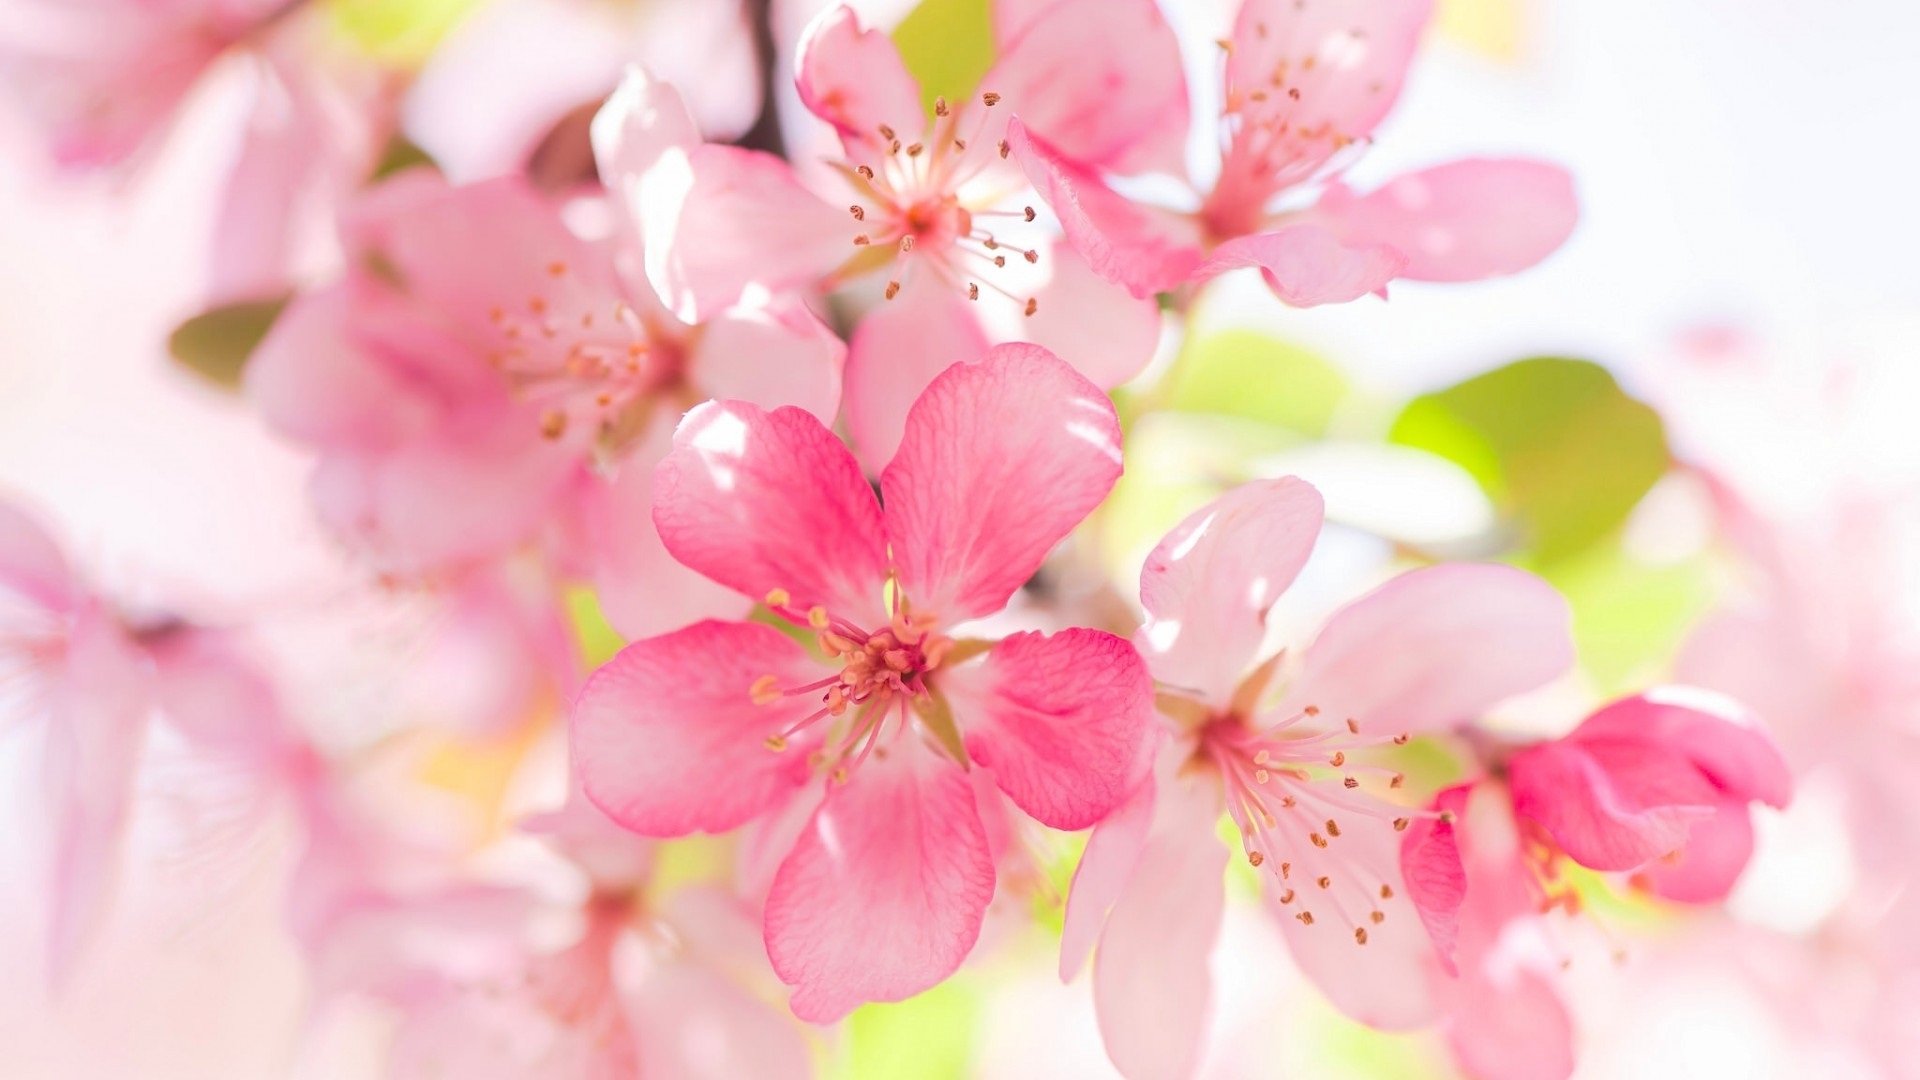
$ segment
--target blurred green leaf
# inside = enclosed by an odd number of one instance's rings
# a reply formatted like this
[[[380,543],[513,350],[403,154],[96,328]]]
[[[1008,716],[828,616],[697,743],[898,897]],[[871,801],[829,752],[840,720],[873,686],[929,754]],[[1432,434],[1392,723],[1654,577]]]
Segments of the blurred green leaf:
[[[1567,598],[1573,610],[1573,631],[1583,667],[1605,693],[1623,692],[1659,677],[1689,630],[1710,605],[1716,593],[1712,565],[1704,555],[1672,563],[1653,564],[1637,560],[1618,543],[1595,545],[1579,556],[1547,568],[1546,575]]]
[[[898,24],[892,36],[908,71],[920,84],[923,107],[931,114],[937,95],[955,101],[972,94],[997,59],[989,0],[923,0]]]
[[[1393,424],[1389,440],[1433,452],[1463,466],[1479,480],[1496,506],[1519,526],[1523,547],[1542,565],[1575,554],[1618,527],[1639,500],[1666,471],[1670,461],[1661,420],[1649,406],[1626,395],[1607,370],[1589,361],[1538,357],[1516,362],[1412,401]]]
[[[831,1075],[842,1080],[863,1080],[870,1077],[896,1077],[917,1080],[963,1080],[970,1075],[970,1057],[981,1004],[978,992],[964,976],[954,978],[902,1003],[865,1005],[853,1012],[847,1022],[847,1045]]]
[[[370,181],[379,181],[411,168],[422,166],[438,169],[438,165],[426,151],[402,135],[395,135],[388,142],[370,177]]]
[[[376,59],[405,68],[422,64],[440,42],[477,4],[478,0],[326,0],[325,8],[335,27],[357,47]]]
[[[212,383],[228,390],[239,390],[246,363],[289,301],[288,296],[264,300],[245,301],[214,308],[184,321],[169,337],[168,348],[173,358],[184,367]]]
[[[572,586],[565,591],[565,607],[582,656],[589,667],[597,667],[613,657],[625,644],[623,637],[608,623],[591,588],[584,586]]]
[[[1234,329],[1189,339],[1171,371],[1166,405],[1175,410],[1235,416],[1265,422],[1317,437],[1324,435],[1334,414],[1349,392],[1349,383],[1332,365],[1303,347],[1250,330]]]

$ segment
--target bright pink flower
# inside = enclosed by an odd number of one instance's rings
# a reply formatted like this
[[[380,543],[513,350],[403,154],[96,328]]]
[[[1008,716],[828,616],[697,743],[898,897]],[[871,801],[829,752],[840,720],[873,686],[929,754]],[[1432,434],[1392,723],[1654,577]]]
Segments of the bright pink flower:
[[[825,661],[765,624],[708,622],[631,645],[590,679],[572,713],[574,755],[585,792],[618,823],[650,836],[726,831],[780,813],[825,773],[826,795],[785,852],[768,895],[764,937],[777,974],[794,987],[793,1012],[812,1021],[834,1020],[865,1000],[898,1000],[932,986],[958,967],[973,945],[995,882],[988,842],[965,766],[981,766],[1024,812],[1053,828],[1085,829],[1119,806],[1134,783],[1151,712],[1148,675],[1125,640],[1093,630],[1017,634],[995,643],[954,636],[955,625],[998,612],[1052,548],[1104,497],[1121,472],[1117,415],[1097,388],[1038,346],[1006,345],[936,377],[910,412],[900,450],[881,477],[884,511],[850,453],[814,416],[788,407],[769,413],[747,402],[711,402],[687,416],[658,475],[655,516],[667,547],[683,562],[814,632]]]
[[[1277,706],[1269,691],[1285,653],[1261,661],[1266,613],[1304,566],[1322,522],[1321,496],[1298,478],[1244,484],[1190,516],[1155,548],[1142,571],[1141,597],[1148,616],[1136,639],[1160,687],[1161,710],[1173,734],[1156,777],[1122,812],[1097,828],[1074,879],[1062,947],[1062,975],[1070,978],[1098,937],[1093,994],[1108,1052],[1129,1080],[1190,1074],[1210,1004],[1206,958],[1220,925],[1226,852],[1213,838],[1222,809],[1237,824],[1246,858],[1269,876],[1267,896],[1300,966],[1343,1011],[1378,1027],[1407,1027],[1429,1020],[1432,1008],[1424,971],[1434,947],[1406,900],[1395,854],[1401,831],[1421,813],[1394,801],[1400,775],[1367,759],[1371,748],[1471,719],[1491,704],[1551,679],[1572,661],[1566,605],[1552,589],[1531,575],[1496,565],[1451,565],[1410,572],[1335,613],[1299,661]]]
[[[68,975],[90,933],[105,915],[117,875],[136,777],[152,718],[162,716],[196,751],[258,783],[247,795],[267,790],[295,763],[300,750],[264,679],[234,637],[164,618],[135,626],[78,580],[52,538],[22,511],[0,501],[0,725],[29,721],[43,727],[45,801],[50,829],[49,975],[57,985]]]
[[[1155,6],[1146,0],[1061,0],[1002,39],[998,61],[975,95],[940,98],[929,116],[919,87],[886,34],[864,28],[844,5],[821,14],[804,35],[798,65],[798,91],[810,111],[837,131],[845,156],[818,169],[812,191],[789,164],[766,153],[670,138],[632,194],[650,239],[647,272],[671,309],[687,317],[733,302],[751,287],[780,290],[870,278],[889,302],[867,318],[849,353],[847,417],[862,462],[876,472],[891,458],[908,408],[931,379],[952,362],[977,358],[986,343],[1019,340],[1045,345],[1105,389],[1133,377],[1150,358],[1158,341],[1158,307],[1111,286],[1035,221],[1036,212],[1003,138],[1015,110],[1081,163],[1131,168],[1152,166],[1177,153],[1187,105],[1173,43]]]
[[[1193,194],[1195,210],[1181,212],[1131,200],[1109,187],[1103,173],[1129,173],[1125,165],[1079,160],[1024,114],[1010,127],[1008,139],[1031,180],[1059,215],[1068,237],[1099,273],[1144,297],[1241,267],[1259,268],[1277,296],[1296,307],[1347,301],[1384,290],[1394,277],[1439,281],[1472,280],[1520,271],[1545,258],[1567,238],[1578,216],[1570,180],[1558,167],[1526,160],[1465,160],[1405,175],[1366,195],[1355,194],[1336,179],[1394,103],[1431,8],[1430,0],[1365,0],[1355,3],[1244,0],[1225,51],[1223,137],[1218,177]],[[1141,44],[1142,55],[1163,55],[1166,49]]]
[[[626,634],[656,631],[716,610],[722,594],[675,571],[647,520],[652,464],[665,450],[672,424],[684,409],[713,395],[800,406],[828,418],[836,411],[841,344],[813,316],[794,308],[735,308],[690,327],[663,310],[642,285],[622,278],[615,257],[639,252],[579,238],[523,180],[504,179],[458,189],[417,170],[372,191],[346,226],[354,267],[344,281],[299,298],[281,317],[247,369],[248,391],[278,431],[320,451],[312,494],[323,520],[388,572],[440,576],[542,539],[578,559],[597,581],[608,616]]]
[[[380,78],[322,58],[318,39],[326,32],[293,0],[26,0],[8,11],[10,23],[0,43],[0,85],[41,131],[50,157],[63,169],[113,169],[152,153],[203,76],[223,57],[241,57],[253,76],[236,158],[216,214],[210,287],[216,301],[283,290],[296,260],[309,205],[335,203],[369,171],[390,127]]]
[[[1701,904],[1725,897],[1752,852],[1747,804],[1754,799],[1782,807],[1790,796],[1790,778],[1777,751],[1748,714],[1718,696],[1668,687],[1617,701],[1597,711],[1567,736],[1520,749],[1501,761],[1501,777],[1455,787],[1439,794],[1433,808],[1440,816],[1418,820],[1403,841],[1400,858],[1409,896],[1438,947],[1441,970],[1454,978],[1436,981],[1451,1045],[1468,1072],[1508,1080],[1559,1080],[1572,1070],[1571,1025],[1553,990],[1554,947],[1544,939],[1539,915],[1558,908],[1577,915],[1580,898],[1561,872],[1562,859],[1603,871],[1636,871],[1634,881],[1670,899]]]

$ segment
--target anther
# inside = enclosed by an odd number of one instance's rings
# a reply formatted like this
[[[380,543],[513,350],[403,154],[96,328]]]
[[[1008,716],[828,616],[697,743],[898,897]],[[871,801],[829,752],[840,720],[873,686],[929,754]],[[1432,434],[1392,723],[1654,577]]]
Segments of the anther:
[[[760,676],[750,686],[750,699],[757,705],[766,705],[778,700],[783,696],[778,688],[778,677],[771,674]]]
[[[1281,865],[1281,873],[1283,880],[1290,876],[1290,862],[1283,861]]]
[[[1316,879],[1316,883],[1321,889],[1326,889],[1330,888],[1331,880],[1329,876],[1322,876]]]
[[[1366,945],[1368,938],[1367,930],[1363,927],[1355,928],[1354,935],[1355,940],[1358,945]]]
[[[1037,250],[1027,250],[1022,257],[1031,264],[1037,264],[1038,258],[1038,254]]]
[[[853,239],[854,246],[868,246],[871,242],[870,237],[864,233],[856,235]]]
[[[856,204],[850,206],[849,210],[852,216],[855,220],[864,220],[865,216],[864,208]]]
[[[979,287],[977,283],[970,283],[968,287],[968,300],[977,301],[979,297]]]
[[[885,298],[890,300],[896,297],[900,290],[901,284],[898,280],[888,282],[884,294]]]
[[[1349,775],[1343,778],[1343,787],[1349,790],[1357,789],[1359,786],[1359,781],[1354,777]]]
[[[1406,733],[1402,733],[1393,737],[1392,741],[1393,745],[1400,746],[1406,745],[1410,739],[1410,735]]]
[[[1295,897],[1295,893],[1293,889],[1289,888],[1279,897],[1279,902],[1283,905],[1291,903]]]
[[[1310,833],[1309,838],[1311,842],[1315,847],[1322,848],[1328,847],[1328,840],[1317,831]]]
[[[784,751],[788,745],[788,741],[782,735],[776,734],[767,737],[763,742],[765,749],[774,752]]]
[[[767,593],[764,599],[767,606],[771,608],[785,607],[791,600],[791,596],[787,590],[776,588]]]
[[[1404,817],[1400,817],[1393,820],[1393,826],[1396,831],[1405,831],[1408,827],[1410,823],[1410,819]]]
[[[907,146],[906,151],[909,157],[917,157],[923,152],[924,148],[921,143],[916,142]]]
[[[824,606],[816,605],[807,612],[808,625],[817,630],[826,630],[831,623]]]
[[[1353,734],[1358,734],[1360,730],[1359,722],[1355,719],[1349,718],[1346,722],[1349,731]]]
[[[1328,818],[1326,822],[1326,828],[1327,834],[1331,837],[1336,837],[1340,836],[1340,830],[1335,819]]]
[[[1393,891],[1389,885],[1383,883],[1380,888],[1379,894],[1382,899],[1391,899],[1394,895]]]
[[[1023,208],[1024,212],[1025,220],[1030,223],[1036,221],[1036,210],[1031,206],[1026,206]]]
[[[950,110],[948,104],[943,96],[936,96],[934,110],[936,116],[940,117],[944,117],[948,115]]]
[[[564,434],[567,424],[567,418],[565,413],[558,410],[550,410],[542,414],[541,421],[541,432],[544,437],[551,440],[560,438]]]
[[[899,250],[903,253],[910,252],[914,249],[915,239],[911,233],[902,237],[899,246]]]
[[[1255,770],[1254,777],[1256,784],[1264,785],[1270,781],[1270,773],[1265,768]]]
[[[1382,911],[1375,910],[1370,912],[1369,917],[1370,921],[1376,925],[1383,923],[1386,916]]]
[[[1336,751],[1329,760],[1329,764],[1336,768],[1344,765],[1346,760],[1344,751]]]
[[[1438,816],[1440,821],[1444,824],[1452,825],[1456,820],[1456,815],[1450,810],[1441,810]]]
[[[874,179],[875,175],[874,170],[870,167],[863,164],[856,167],[856,171],[863,179],[870,180]]]
[[[1310,717],[1319,715],[1320,709],[1315,705],[1309,704],[1304,707],[1302,711],[1306,715]]]
[[[1248,860],[1250,865],[1257,868],[1263,864],[1264,860],[1264,855],[1257,850],[1248,852]]]
[[[1010,157],[1010,145],[1007,140],[1003,139],[998,142],[999,156],[1003,159]]]
[[[982,94],[982,101],[986,106],[991,107],[999,103],[1001,99],[1001,95],[994,92],[987,92]]]
[[[1296,917],[1303,925],[1312,925],[1314,920],[1311,912],[1302,910]]]
[[[1024,311],[1025,315],[1030,317],[1036,314],[1038,309],[1038,303],[1036,298],[1028,298]]]
[[[891,142],[889,153],[892,154],[898,154],[902,148],[902,144],[897,138]]]
[[[993,261],[996,267],[1004,267],[1006,264],[1006,260],[1005,256],[995,256]]]
[[[1405,779],[1404,774],[1398,773],[1394,773],[1389,782],[1389,787],[1393,789],[1398,789],[1402,788]]]
[[[896,132],[889,125],[881,124],[876,128],[882,139],[890,142],[896,140]]]
[[[556,277],[560,277],[565,275],[567,271],[567,264],[562,261],[554,261],[548,265],[547,270],[550,275]]]

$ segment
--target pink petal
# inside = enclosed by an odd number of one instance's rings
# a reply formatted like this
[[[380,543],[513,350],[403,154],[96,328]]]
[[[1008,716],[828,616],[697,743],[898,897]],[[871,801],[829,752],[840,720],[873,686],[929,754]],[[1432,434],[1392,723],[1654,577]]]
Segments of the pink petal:
[[[1349,245],[1377,244],[1394,248],[1409,258],[1402,277],[1435,281],[1469,281],[1519,272],[1543,260],[1566,242],[1579,216],[1571,177],[1560,167],[1537,161],[1469,159],[1405,175],[1362,197],[1336,184],[1313,209],[1311,217],[1333,229]]]
[[[1345,303],[1374,292],[1384,297],[1386,285],[1405,268],[1407,258],[1395,249],[1381,244],[1347,244],[1326,228],[1311,224],[1296,224],[1275,232],[1238,237],[1220,245],[1192,274],[1195,282],[1204,282],[1233,269],[1258,268],[1270,289],[1284,302],[1295,307],[1310,307],[1326,303]]]
[[[639,1075],[652,1080],[718,1080],[735,1077],[774,1080],[806,1080],[813,1075],[808,1044],[794,1023],[712,968],[684,959],[665,962],[651,971],[632,992],[621,995],[638,1060]]]
[[[1084,165],[1108,168],[1122,173],[1157,172],[1183,175],[1186,137],[1191,117],[1178,40],[1152,0],[1064,0],[1049,6],[1002,46],[998,62],[981,81],[981,89],[1001,94],[1013,113],[1061,154]]]
[[[1689,760],[1673,750],[1615,738],[1561,739],[1531,747],[1513,756],[1509,770],[1514,812],[1543,826],[1570,858],[1589,868],[1607,871],[1631,870],[1682,847],[1693,824],[1711,814],[1720,796]]]
[[[243,383],[248,399],[271,427],[284,436],[321,447],[389,444],[432,422],[436,404],[408,382],[404,372],[382,360],[363,332],[368,288],[351,282],[304,293],[285,308],[246,366]]]
[[[1026,343],[994,347],[979,363],[952,366],[932,382],[910,412],[901,446],[882,477],[887,530],[902,589],[911,603],[950,622],[994,613],[1037,569],[1049,551],[1104,499],[1121,473],[1121,435],[1114,407],[1099,389],[1046,350]]]
[[[780,752],[763,744],[814,710],[817,699],[802,694],[762,706],[752,700],[752,685],[764,676],[774,675],[782,686],[802,686],[829,674],[783,633],[762,624],[709,621],[627,646],[589,680],[572,707],[571,732],[574,767],[585,794],[614,821],[636,832],[657,837],[724,832],[768,811],[808,779],[807,746],[799,742]]]
[[[1030,632],[1016,633],[994,646],[982,663],[934,673],[935,687],[951,696],[970,758],[991,770],[998,786],[1027,814],[1051,827],[1070,831],[1089,827],[1119,807],[1143,779],[1153,713],[1153,683],[1137,652],[1124,639],[1102,631],[1074,627],[1050,636]]]
[[[953,292],[922,280],[909,285],[892,301],[881,305],[859,321],[849,345],[846,375],[846,408],[848,427],[860,458],[870,471],[877,473],[892,460],[904,432],[909,411],[934,378],[955,363],[977,361],[990,349],[971,310]]]
[[[854,223],[843,208],[830,207],[800,185],[787,162],[764,152],[706,143],[688,152],[666,151],[644,185],[639,217],[646,240],[646,275],[669,308],[683,321],[698,322],[739,301],[750,286],[758,285],[775,294],[816,281],[841,264],[853,251]]]
[[[1514,968],[1498,973],[1477,973],[1463,980],[1454,990],[1453,1010],[1445,1026],[1450,1047],[1463,1069],[1478,1080],[1564,1080],[1572,1074],[1574,1064],[1572,1024],[1553,984],[1533,971]]]
[[[57,611],[67,609],[79,600],[79,590],[68,564],[57,543],[34,519],[14,505],[0,500],[0,588],[16,592],[38,606]]]
[[[1660,687],[1609,704],[1588,717],[1568,738],[1574,739],[1601,738],[1640,741],[1665,748],[1690,760],[1718,787],[1741,800],[1757,799],[1775,807],[1785,807],[1791,798],[1792,776],[1779,751],[1754,715],[1733,699],[1684,687]]]
[[[606,620],[627,639],[634,640],[677,629],[704,618],[743,618],[752,605],[737,593],[675,560],[661,540],[653,518],[655,465],[665,450],[652,444],[670,442],[671,435],[657,419],[658,434],[648,434],[646,445],[634,449],[605,482],[587,485],[580,508],[597,597]]]
[[[680,162],[701,143],[700,132],[676,88],[637,65],[628,67],[617,89],[595,115],[589,132],[598,174],[630,228],[641,229],[642,209],[653,170],[671,152]]]
[[[876,751],[844,785],[834,788],[777,874],[765,908],[767,953],[779,978],[795,987],[790,1006],[797,1017],[814,1022],[832,1022],[866,1001],[899,1001],[932,987],[956,970],[976,942],[994,886],[994,869],[966,773],[909,734]]]
[[[1302,671],[1287,700],[1292,709],[1313,703],[1335,719],[1353,718],[1374,732],[1428,731],[1471,720],[1502,699],[1540,686],[1570,668],[1574,657],[1567,603],[1550,585],[1531,574],[1501,565],[1451,564],[1408,572],[1334,613],[1305,655]]]
[[[1031,293],[1038,306],[1033,316],[1021,315],[1010,333],[1001,322],[990,325],[996,340],[1023,340],[1052,351],[1101,388],[1109,390],[1137,376],[1152,359],[1160,344],[1160,307],[1155,299],[1136,297],[1129,291],[1096,273],[1076,251],[1064,243],[1054,243],[1042,260],[1050,276]]]
[[[1739,879],[1753,853],[1754,836],[1750,813],[1745,798],[1721,797],[1710,816],[1693,822],[1681,849],[1642,868],[1635,877],[1644,880],[1652,892],[1673,901],[1694,904],[1716,903],[1725,899]]]
[[[52,821],[52,902],[47,939],[49,980],[57,987],[65,983],[86,941],[104,918],[118,871],[135,774],[145,740],[147,715],[152,706],[151,687],[136,650],[104,613],[89,610],[70,633],[65,671],[53,689],[42,776]]]
[[[1209,956],[1219,935],[1225,907],[1224,879],[1228,853],[1213,832],[1221,810],[1218,787],[1187,782],[1163,788],[1151,834],[1124,889],[1112,907],[1095,958],[1093,992],[1098,1025],[1109,1056],[1126,1080],[1178,1080],[1192,1073],[1211,1008]]]
[[[215,302],[269,295],[286,287],[302,218],[298,212],[325,162],[325,140],[316,136],[324,132],[326,119],[304,78],[284,75],[276,63],[261,64],[238,153],[217,208],[212,241],[210,293]]]
[[[1301,132],[1323,131],[1352,140],[1364,140],[1394,104],[1432,7],[1432,0],[1358,0],[1352,3],[1297,3],[1293,0],[1245,0],[1235,23],[1226,65],[1227,86],[1243,95],[1246,118],[1242,131],[1253,131],[1256,121]],[[1272,77],[1280,77],[1293,93],[1268,93],[1261,101],[1250,97],[1252,91],[1270,86]],[[1329,137],[1313,144],[1322,159],[1336,147]]]
[[[1275,915],[1298,967],[1339,1010],[1363,1023],[1386,1031],[1418,1027],[1434,1020],[1436,1006],[1429,974],[1436,963],[1434,942],[1401,874],[1398,853],[1401,836],[1386,819],[1347,815],[1342,833],[1323,854],[1317,852],[1311,870],[1297,864],[1288,885],[1296,893],[1290,904],[1277,902],[1286,892],[1265,881],[1263,891],[1269,910]],[[1340,900],[1323,903],[1324,893],[1312,879],[1321,874],[1347,880],[1333,884]],[[1307,910],[1315,916],[1310,926],[1297,917]],[[1371,922],[1370,911],[1376,909],[1385,916],[1379,923]],[[1356,929],[1366,930],[1366,943],[1358,943]],[[1382,886],[1391,891],[1391,897],[1379,897]]]
[[[1324,515],[1323,501],[1314,487],[1294,477],[1243,484],[1190,515],[1153,549],[1141,570],[1140,597],[1149,617],[1134,638],[1159,682],[1197,693],[1207,702],[1224,706],[1254,661],[1264,637],[1266,612],[1294,580],[1313,549]]]
[[[1058,972],[1063,982],[1071,981],[1083,966],[1101,934],[1109,912],[1131,878],[1145,847],[1154,816],[1155,785],[1149,776],[1120,807],[1094,827],[1073,875],[1065,906]]]
[[[704,396],[719,400],[742,400],[770,410],[787,404],[805,410],[830,426],[840,409],[842,369],[847,353],[846,345],[804,306],[796,303],[774,307],[729,309],[702,325],[688,362],[688,378]]]
[[[918,132],[926,119],[919,85],[907,71],[889,35],[863,27],[851,8],[838,4],[815,18],[808,26],[801,41],[796,69],[796,86],[805,107],[837,129],[849,156],[858,161],[889,145],[877,130],[884,126],[900,132]]]
[[[1414,819],[1401,841],[1399,861],[1408,896],[1427,931],[1444,971],[1451,976],[1459,974],[1454,954],[1458,943],[1460,911],[1467,892],[1467,878],[1456,834],[1456,822],[1424,817]],[[1433,801],[1432,809],[1451,812],[1458,820],[1464,813],[1472,785],[1459,785],[1440,792]]]
[[[1197,229],[1190,219],[1132,201],[1110,189],[1095,172],[1077,164],[1035,136],[1017,116],[1008,124],[1008,143],[1030,182],[1058,217],[1067,238],[1097,273],[1128,288],[1137,297],[1145,298],[1183,285],[1203,260]]]
[[[707,402],[689,413],[674,435],[675,448],[656,470],[654,519],[666,548],[682,563],[759,601],[776,589],[787,589],[798,611],[821,603],[846,618],[869,619],[879,608],[888,568],[881,512],[870,487],[848,449],[811,414],[790,406],[768,412],[743,401]]]

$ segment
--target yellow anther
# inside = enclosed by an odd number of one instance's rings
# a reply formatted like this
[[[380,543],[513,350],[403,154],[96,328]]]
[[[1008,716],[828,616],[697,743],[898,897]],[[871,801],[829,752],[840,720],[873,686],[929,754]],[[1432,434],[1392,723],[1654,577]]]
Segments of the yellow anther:
[[[1255,770],[1254,777],[1257,784],[1263,785],[1269,782],[1270,776],[1268,770],[1263,768]]]
[[[809,625],[816,630],[826,630],[831,623],[823,606],[816,605],[807,612],[807,620]]]
[[[779,700],[783,695],[779,689],[777,676],[769,674],[756,679],[750,689],[751,700],[757,705],[766,705]]]
[[[785,607],[791,600],[791,595],[787,590],[776,588],[766,593],[765,602],[768,607],[775,608]]]
[[[788,746],[788,739],[778,734],[768,736],[762,744],[768,751],[779,752],[784,751]]]

